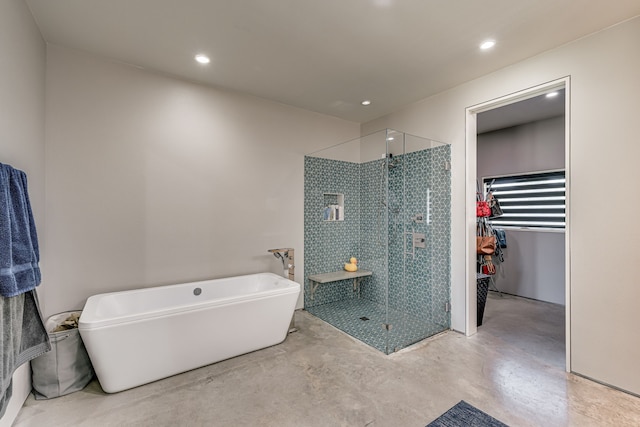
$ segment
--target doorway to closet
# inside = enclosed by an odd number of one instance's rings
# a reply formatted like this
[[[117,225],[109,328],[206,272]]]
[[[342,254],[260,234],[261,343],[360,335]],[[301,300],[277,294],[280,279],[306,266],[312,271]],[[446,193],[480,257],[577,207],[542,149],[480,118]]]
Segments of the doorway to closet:
[[[568,79],[562,79],[468,109],[468,123],[467,146],[469,155],[467,183],[473,182],[483,198],[489,190],[501,203],[503,215],[486,221],[506,238],[506,244],[492,258],[496,272],[490,276],[489,291],[485,304],[476,274],[479,261],[472,247],[468,252],[469,292],[468,309],[474,301],[479,314],[484,310],[481,328],[552,365],[569,370],[569,327],[568,220],[568,156],[569,150]],[[468,323],[474,323],[472,310],[468,310]]]

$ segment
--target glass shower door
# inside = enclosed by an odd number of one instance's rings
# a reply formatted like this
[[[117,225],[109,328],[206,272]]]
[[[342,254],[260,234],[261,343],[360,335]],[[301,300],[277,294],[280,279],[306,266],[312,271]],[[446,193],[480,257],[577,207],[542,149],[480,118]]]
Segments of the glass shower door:
[[[406,134],[402,134],[402,154],[394,156],[397,160],[396,168],[390,169],[389,189],[391,200],[394,196],[401,200],[401,206],[389,212],[398,212],[397,224],[390,230],[389,263],[389,300],[388,315],[393,326],[389,334],[389,352],[396,351],[449,328],[449,269],[450,179],[448,167],[449,146]],[[391,152],[400,150],[398,137],[389,141]],[[393,245],[394,236],[402,243]],[[389,222],[394,222],[391,216]]]
[[[389,129],[386,132],[386,164],[387,184],[386,213],[388,217],[387,239],[388,267],[387,303],[386,307],[387,321],[387,354],[395,352],[399,345],[399,338],[402,334],[404,327],[404,307],[406,303],[405,285],[406,281],[404,260],[405,254],[408,250],[406,239],[407,233],[404,219],[406,215],[405,204],[405,134]]]

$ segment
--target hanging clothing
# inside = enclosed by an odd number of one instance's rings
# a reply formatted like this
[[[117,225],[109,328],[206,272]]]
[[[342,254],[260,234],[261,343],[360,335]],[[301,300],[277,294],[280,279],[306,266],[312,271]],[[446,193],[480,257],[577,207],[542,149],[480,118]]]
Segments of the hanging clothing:
[[[498,228],[494,228],[494,231],[496,235],[498,244],[500,248],[507,248],[507,244],[506,233],[504,229]]]
[[[27,189],[27,178],[25,173],[8,165],[0,163],[0,295],[7,297],[12,297],[31,290],[40,284],[41,276],[39,265],[39,248],[35,224],[33,217]]]

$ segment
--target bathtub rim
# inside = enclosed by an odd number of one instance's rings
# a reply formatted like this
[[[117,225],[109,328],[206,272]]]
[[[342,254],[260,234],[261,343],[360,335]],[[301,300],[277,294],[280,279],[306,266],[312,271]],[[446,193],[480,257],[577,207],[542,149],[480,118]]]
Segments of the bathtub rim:
[[[299,283],[270,272],[266,272],[237,276],[226,277],[215,279],[208,279],[195,282],[188,282],[170,285],[158,286],[103,293],[90,296],[85,303],[78,325],[79,330],[94,330],[133,322],[137,322],[187,312],[197,311],[240,303],[247,301],[262,299],[297,293],[301,292],[301,287]],[[93,316],[101,299],[108,296],[132,293],[142,293],[151,289],[181,287],[187,285],[196,287],[202,284],[218,280],[247,278],[262,275],[274,276],[281,281],[286,282],[289,286],[257,292],[207,300],[174,306],[157,310],[151,310],[96,320]]]

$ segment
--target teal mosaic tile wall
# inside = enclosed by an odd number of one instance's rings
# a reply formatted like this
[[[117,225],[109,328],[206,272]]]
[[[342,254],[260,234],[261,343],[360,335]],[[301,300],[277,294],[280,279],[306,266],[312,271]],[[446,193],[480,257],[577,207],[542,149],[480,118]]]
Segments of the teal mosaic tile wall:
[[[361,215],[360,220],[360,238],[361,253],[359,267],[374,272],[361,291],[364,298],[379,304],[385,305],[387,296],[386,285],[389,277],[388,272],[388,250],[387,246],[389,225],[389,220],[386,214],[386,210],[382,203],[386,198],[386,191],[387,181],[384,167],[384,159],[360,164],[360,179],[359,186]]]
[[[449,327],[450,321],[449,313],[445,309],[445,305],[450,299],[450,172],[443,166],[450,156],[450,146],[433,148],[395,157],[400,161],[397,167],[389,171],[389,194],[404,195],[404,203],[399,214],[398,225],[394,225],[393,212],[390,212],[389,236],[396,235],[397,239],[389,238],[389,305],[425,322]],[[426,239],[426,248],[412,248],[412,237],[410,233],[425,233]],[[424,218],[424,222],[414,221],[415,216],[421,214]],[[389,208],[394,209],[393,199],[390,198]],[[426,223],[427,213],[430,213],[430,223]],[[403,256],[405,250],[414,254]]]
[[[338,282],[323,284],[317,288],[313,301],[309,297],[309,283],[305,279],[305,307],[336,326],[382,351],[391,352],[445,329],[450,326],[450,314],[444,310],[450,297],[450,173],[443,165],[450,160],[450,146],[442,146],[394,157],[397,165],[386,174],[383,159],[361,164],[310,157],[305,157],[305,275],[309,275],[340,270],[351,255],[359,258],[359,268],[373,271],[373,276],[366,278],[361,286],[361,302],[357,301],[350,282]],[[345,222],[322,222],[323,193],[341,193],[345,195]],[[389,307],[388,321],[393,323],[393,332],[387,336],[379,324],[380,315],[376,314],[377,324],[359,325],[359,313],[384,311],[387,302]],[[411,251],[411,236],[404,232],[420,232],[426,234],[427,247],[415,249],[415,258],[403,256],[405,250]],[[415,214],[427,215],[427,188],[430,192],[430,224],[412,221]]]
[[[304,232],[304,267],[306,276],[340,270],[351,256],[359,257],[360,246],[359,241],[360,204],[359,195],[359,165],[355,163],[310,157],[305,157]],[[305,308],[355,297],[351,285],[344,282],[327,283],[319,286],[314,295],[314,299],[310,300],[310,285],[305,277],[304,292]],[[344,193],[344,221],[323,221],[323,210],[325,206],[324,193]]]
[[[450,301],[451,277],[451,269],[450,265],[451,255],[451,175],[450,170],[446,170],[445,164],[450,164],[451,150],[449,144],[431,149],[432,161],[433,166],[430,171],[431,205],[431,215],[432,225],[427,241],[430,242],[431,252],[429,281],[429,287],[432,297],[431,321],[436,324],[450,326],[450,312],[444,311],[444,304]]]

